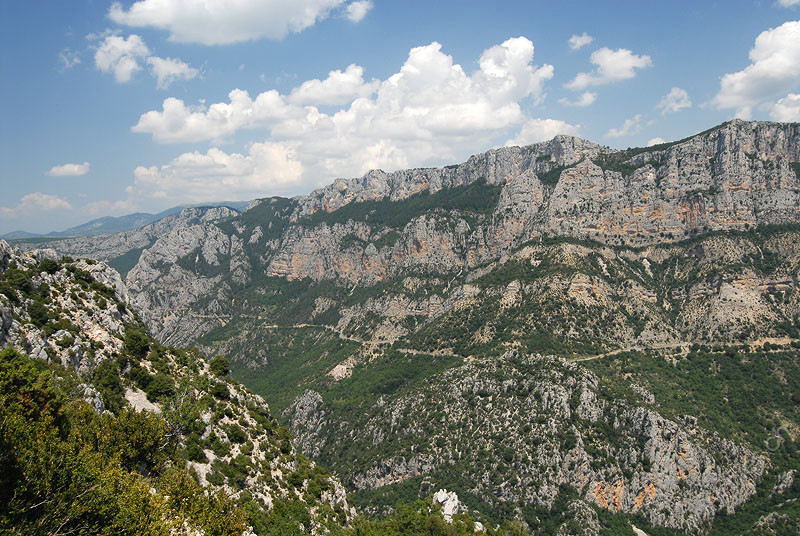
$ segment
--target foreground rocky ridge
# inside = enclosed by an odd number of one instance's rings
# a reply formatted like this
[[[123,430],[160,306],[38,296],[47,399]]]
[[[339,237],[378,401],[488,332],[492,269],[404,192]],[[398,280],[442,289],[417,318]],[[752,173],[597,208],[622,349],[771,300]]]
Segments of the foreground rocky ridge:
[[[264,400],[227,377],[227,360],[208,361],[198,354],[160,346],[145,335],[125,300],[127,292],[117,272],[100,262],[81,260],[75,262],[56,260],[55,251],[16,252],[0,240],[0,348],[14,347],[35,359],[55,364],[76,376],[72,395],[83,399],[99,414],[121,415],[129,409],[163,417],[168,431],[164,444],[173,444],[181,453],[176,461],[194,474],[201,486],[227,495],[257,516],[268,517],[277,503],[297,502],[307,513],[308,519],[300,527],[307,532],[326,533],[332,528],[340,528],[356,514],[348,504],[344,489],[336,479],[297,452],[286,429],[277,424]]]

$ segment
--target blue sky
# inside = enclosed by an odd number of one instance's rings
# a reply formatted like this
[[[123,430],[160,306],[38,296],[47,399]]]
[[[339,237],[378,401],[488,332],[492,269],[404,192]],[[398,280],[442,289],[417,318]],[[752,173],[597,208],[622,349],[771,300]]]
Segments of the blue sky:
[[[0,234],[18,229],[39,232],[58,230],[99,216],[158,211],[177,204],[303,194],[338,177],[355,177],[374,167],[386,170],[453,163],[493,147],[542,141],[559,133],[572,134],[618,148],[679,139],[737,116],[757,120],[800,121],[800,0],[635,2],[521,1],[242,0],[238,2],[186,0],[0,2],[0,95],[3,108],[0,129]]]

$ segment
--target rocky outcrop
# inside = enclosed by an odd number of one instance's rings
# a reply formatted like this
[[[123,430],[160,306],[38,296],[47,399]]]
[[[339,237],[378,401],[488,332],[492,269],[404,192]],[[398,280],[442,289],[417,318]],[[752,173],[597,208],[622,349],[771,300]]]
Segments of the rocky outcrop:
[[[33,357],[58,363],[77,372],[82,377],[88,377],[98,364],[119,354],[122,348],[125,324],[134,320],[132,310],[114,305],[116,299],[123,303],[126,292],[118,274],[111,268],[95,261],[55,264],[57,269],[40,270],[41,259],[53,259],[54,251],[46,250],[18,253],[8,248],[6,253],[15,266],[27,273],[24,277],[27,281],[7,295],[0,295],[0,347],[13,346]],[[97,399],[87,394],[86,399]]]
[[[322,397],[316,391],[308,390],[295,400],[285,413],[291,416],[290,432],[296,437],[296,443],[301,451],[312,457],[318,457],[325,446],[325,440],[319,441],[322,427],[326,422],[326,414]],[[306,442],[305,438],[314,438]],[[298,431],[303,436],[297,436]]]
[[[432,504],[435,506],[440,506],[442,510],[442,514],[445,521],[452,522],[452,516],[462,512],[463,508],[455,492],[449,492],[445,489],[441,489],[432,495]]]
[[[584,501],[580,500],[576,500],[571,502],[568,507],[568,512],[571,518],[559,527],[556,536],[599,536],[601,528],[597,513],[591,506]]]

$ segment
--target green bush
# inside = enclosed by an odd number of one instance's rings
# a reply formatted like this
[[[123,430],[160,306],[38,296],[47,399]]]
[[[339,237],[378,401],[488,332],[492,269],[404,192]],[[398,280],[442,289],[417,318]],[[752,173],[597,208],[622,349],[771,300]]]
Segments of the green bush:
[[[147,396],[151,401],[157,401],[165,398],[173,394],[174,394],[175,387],[174,380],[164,373],[157,373],[152,379],[146,390]]]
[[[38,327],[44,327],[47,323],[49,319],[49,314],[45,305],[40,300],[34,300],[32,304],[28,308],[28,313],[31,319],[31,322]]]
[[[135,328],[128,328],[125,335],[124,346],[126,351],[133,356],[139,358],[144,358],[150,350],[150,342],[148,336],[140,330]]]
[[[5,294],[13,303],[18,303],[18,292],[26,295],[30,293],[32,289],[32,282],[28,273],[17,268],[10,268],[2,274],[0,281],[0,293]]]
[[[43,259],[39,264],[39,271],[47,273],[52,275],[56,273],[60,268],[59,263],[51,259]]]
[[[239,444],[244,443],[247,439],[246,433],[242,430],[240,426],[233,424],[227,428],[226,433],[229,440],[233,443]]]
[[[229,391],[226,384],[223,382],[216,382],[211,389],[211,394],[216,398],[223,400],[227,400],[229,397]]]
[[[153,376],[149,374],[147,370],[135,363],[131,363],[130,366],[131,367],[128,373],[129,378],[133,381],[138,388],[146,392],[153,379]]]
[[[184,454],[188,460],[197,462],[202,463],[207,463],[208,459],[202,447],[196,442],[192,441],[187,443]]]
[[[230,373],[230,364],[228,360],[223,356],[219,355],[211,360],[210,365],[210,369],[213,374],[217,376],[224,376]]]
[[[118,366],[116,362],[111,360],[106,360],[99,364],[94,372],[94,379],[93,383],[100,393],[106,409],[116,414],[120,412],[124,405],[124,391],[120,382]]]

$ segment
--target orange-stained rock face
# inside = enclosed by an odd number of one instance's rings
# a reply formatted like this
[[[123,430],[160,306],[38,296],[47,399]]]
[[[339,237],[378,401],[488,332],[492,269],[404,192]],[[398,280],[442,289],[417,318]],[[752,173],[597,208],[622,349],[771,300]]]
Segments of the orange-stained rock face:
[[[600,506],[606,509],[618,512],[622,509],[623,498],[625,491],[625,486],[623,480],[618,480],[610,484],[603,482],[597,482],[592,490],[595,502]]]
[[[656,494],[656,488],[653,484],[648,482],[645,486],[643,490],[638,494],[634,500],[633,509],[634,512],[638,511],[643,505],[647,504],[652,501]]]

